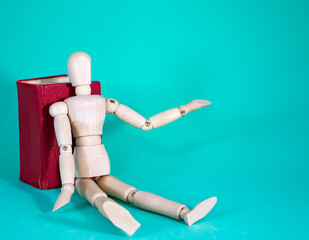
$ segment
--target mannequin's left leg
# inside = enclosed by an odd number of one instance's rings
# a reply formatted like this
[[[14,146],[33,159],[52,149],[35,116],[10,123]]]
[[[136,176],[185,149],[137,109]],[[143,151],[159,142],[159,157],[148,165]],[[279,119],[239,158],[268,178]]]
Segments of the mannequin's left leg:
[[[179,220],[183,220],[189,225],[191,225],[200,219],[206,216],[216,203],[217,199],[216,196],[205,200],[196,205],[194,209],[190,210],[183,204],[178,203],[148,192],[142,191],[138,191],[133,187],[121,181],[110,175],[106,175],[96,179],[97,185],[105,192],[109,195],[117,198],[125,202],[132,203],[137,206],[143,209],[153,212],[168,216]]]

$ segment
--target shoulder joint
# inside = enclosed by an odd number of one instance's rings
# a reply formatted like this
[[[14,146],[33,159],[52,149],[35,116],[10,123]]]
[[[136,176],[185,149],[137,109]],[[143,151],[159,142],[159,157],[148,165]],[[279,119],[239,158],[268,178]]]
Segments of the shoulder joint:
[[[65,102],[57,102],[53,104],[52,104],[49,109],[49,112],[52,117],[54,117],[58,115],[67,115],[68,113],[68,108]]]

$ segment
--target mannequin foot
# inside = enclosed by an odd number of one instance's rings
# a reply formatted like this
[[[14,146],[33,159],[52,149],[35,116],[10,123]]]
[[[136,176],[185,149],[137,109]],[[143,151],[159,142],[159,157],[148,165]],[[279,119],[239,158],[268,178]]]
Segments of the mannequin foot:
[[[212,197],[201,202],[196,205],[195,208],[190,211],[189,211],[183,215],[183,219],[187,225],[191,226],[193,224],[197,221],[201,219],[207,215],[217,202],[217,198],[216,197]]]
[[[130,236],[132,236],[141,225],[140,223],[136,221],[126,209],[122,207],[112,200],[107,198],[108,197],[98,197],[100,198],[96,199],[95,204],[99,211],[117,227],[121,229],[125,232]]]

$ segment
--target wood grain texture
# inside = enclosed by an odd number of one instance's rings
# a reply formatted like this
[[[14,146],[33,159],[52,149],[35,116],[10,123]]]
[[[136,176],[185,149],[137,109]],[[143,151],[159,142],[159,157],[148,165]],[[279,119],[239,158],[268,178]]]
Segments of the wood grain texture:
[[[117,204],[116,202],[108,198],[106,194],[101,190],[93,180],[89,179],[77,179],[76,186],[77,190],[81,196],[85,198],[95,207],[100,211],[100,213],[113,223],[114,225],[122,230],[130,236],[132,236],[140,226],[140,223],[137,222],[126,209]]]
[[[100,145],[102,141],[101,140],[101,136],[99,135],[93,135],[91,136],[85,136],[79,137],[75,139],[76,145],[77,146],[87,146],[96,145]]]
[[[53,208],[53,212],[57,210],[65,205],[70,202],[72,194],[74,193],[74,188],[73,184],[64,184],[61,189],[61,192],[56,201]]]
[[[66,102],[55,102],[57,103],[53,103],[49,108],[49,112],[52,117],[55,117],[57,115],[67,115],[68,113],[68,109],[66,104],[64,103]]]
[[[67,115],[58,115],[54,117],[54,127],[57,141],[59,146],[64,145],[72,145],[72,136],[71,127],[69,119]]]
[[[121,120],[137,128],[141,128],[144,124],[146,120],[146,119],[135,111],[128,107],[124,105],[120,104],[117,109],[115,113],[116,116]]]
[[[155,115],[148,119],[152,122],[153,128],[158,128],[165,125],[170,123],[180,118],[181,116],[180,112],[178,108],[175,108],[168,110]]]
[[[69,57],[67,65],[70,79],[73,86],[88,85],[92,84],[91,83],[91,59],[89,55],[83,52],[75,52]]]
[[[102,96],[98,95],[92,95],[88,96],[76,96],[68,98],[64,100],[67,105],[69,110],[68,114],[71,124],[74,137],[77,137],[93,135],[102,135],[102,131],[103,125],[105,119],[106,111],[106,107],[105,100]]]
[[[202,108],[211,104],[211,102],[207,100],[199,99],[195,100],[194,100],[185,105],[184,105],[187,110],[187,112],[191,112]]]
[[[75,92],[76,96],[86,96],[91,94],[91,89],[90,85],[79,85],[81,86],[76,86],[75,88]]]
[[[95,204],[95,205],[102,215],[106,217],[109,220],[117,227],[124,231],[124,232],[130,236],[132,236],[137,230],[141,225],[140,223],[135,220],[127,210],[118,204],[114,201],[106,197],[101,196],[96,199]]]
[[[110,162],[107,153],[103,144],[99,145],[87,146],[76,146],[74,149],[75,171],[76,169],[75,174],[76,178],[84,178],[100,176],[107,175],[110,173]]]
[[[62,152],[59,157],[59,164],[61,180],[62,184],[68,184],[66,183],[74,184],[75,176],[75,170],[74,161],[73,157],[72,152],[68,151],[70,152]]]
[[[86,199],[94,206],[95,206],[95,201],[97,197],[102,196],[107,197],[107,196],[97,185],[92,179],[88,178],[83,178],[85,179],[77,179],[76,182],[76,188],[78,192],[82,197]]]
[[[134,205],[146,210],[164,215],[171,217],[171,218],[180,219],[179,215],[181,210],[182,209],[186,207],[185,205],[169,200],[154,194],[147,192],[142,191],[138,191],[134,194],[133,201]]]
[[[97,182],[98,186],[105,192],[110,196],[112,196],[117,198],[125,202],[129,202],[128,200],[128,196],[130,192],[136,190],[136,188],[125,183],[112,176],[108,175],[107,176],[103,176],[98,179]]]
[[[187,225],[191,226],[193,224],[197,221],[205,217],[215,205],[217,201],[217,199],[216,197],[212,197],[203,201],[196,205],[194,209],[185,214],[183,218]]]
[[[205,107],[211,103],[206,100],[194,100],[187,104],[157,114],[147,119],[132,109],[124,105],[120,104],[114,99],[109,98],[105,100],[102,96],[96,95],[90,96],[91,70],[91,59],[86,53],[80,52],[76,52],[69,57],[68,64],[69,74],[77,96],[71,97],[65,100],[64,103],[56,103],[50,109],[51,115],[55,117],[55,127],[57,138],[61,147],[60,162],[61,177],[63,180],[64,185],[74,183],[74,168],[75,166],[76,187],[80,195],[88,200],[93,206],[97,207],[100,212],[115,225],[131,236],[140,226],[140,225],[130,214],[127,210],[120,206],[114,201],[108,198],[107,195],[115,197],[125,202],[131,203],[143,209],[171,217],[177,219],[183,219],[189,226],[206,215],[215,204],[217,198],[211,198],[200,203],[191,211],[184,205],[145,191],[137,191],[134,187],[127,184],[110,175],[110,165],[109,158],[101,141],[102,130],[106,113],[113,113],[121,120],[137,128],[144,130],[149,130],[163,126],[176,120],[190,112]],[[74,155],[72,156],[70,147],[72,143],[70,132],[70,125],[71,123],[73,135],[76,139],[76,146],[74,150]],[[62,203],[66,203],[68,196],[68,192],[62,193],[63,199],[58,200]],[[90,179],[95,176],[96,182]]]

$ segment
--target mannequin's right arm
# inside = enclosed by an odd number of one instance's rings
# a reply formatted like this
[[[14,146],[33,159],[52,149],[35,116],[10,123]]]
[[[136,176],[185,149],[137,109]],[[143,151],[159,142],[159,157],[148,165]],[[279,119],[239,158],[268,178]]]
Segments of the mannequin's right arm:
[[[74,192],[75,169],[73,156],[72,151],[72,139],[71,128],[68,116],[68,109],[66,103],[62,102],[58,102],[51,105],[49,109],[49,112],[52,117],[54,117],[54,127],[58,144],[60,148],[59,165],[62,185],[61,192],[54,206],[53,211],[55,211],[70,202],[71,197]]]

